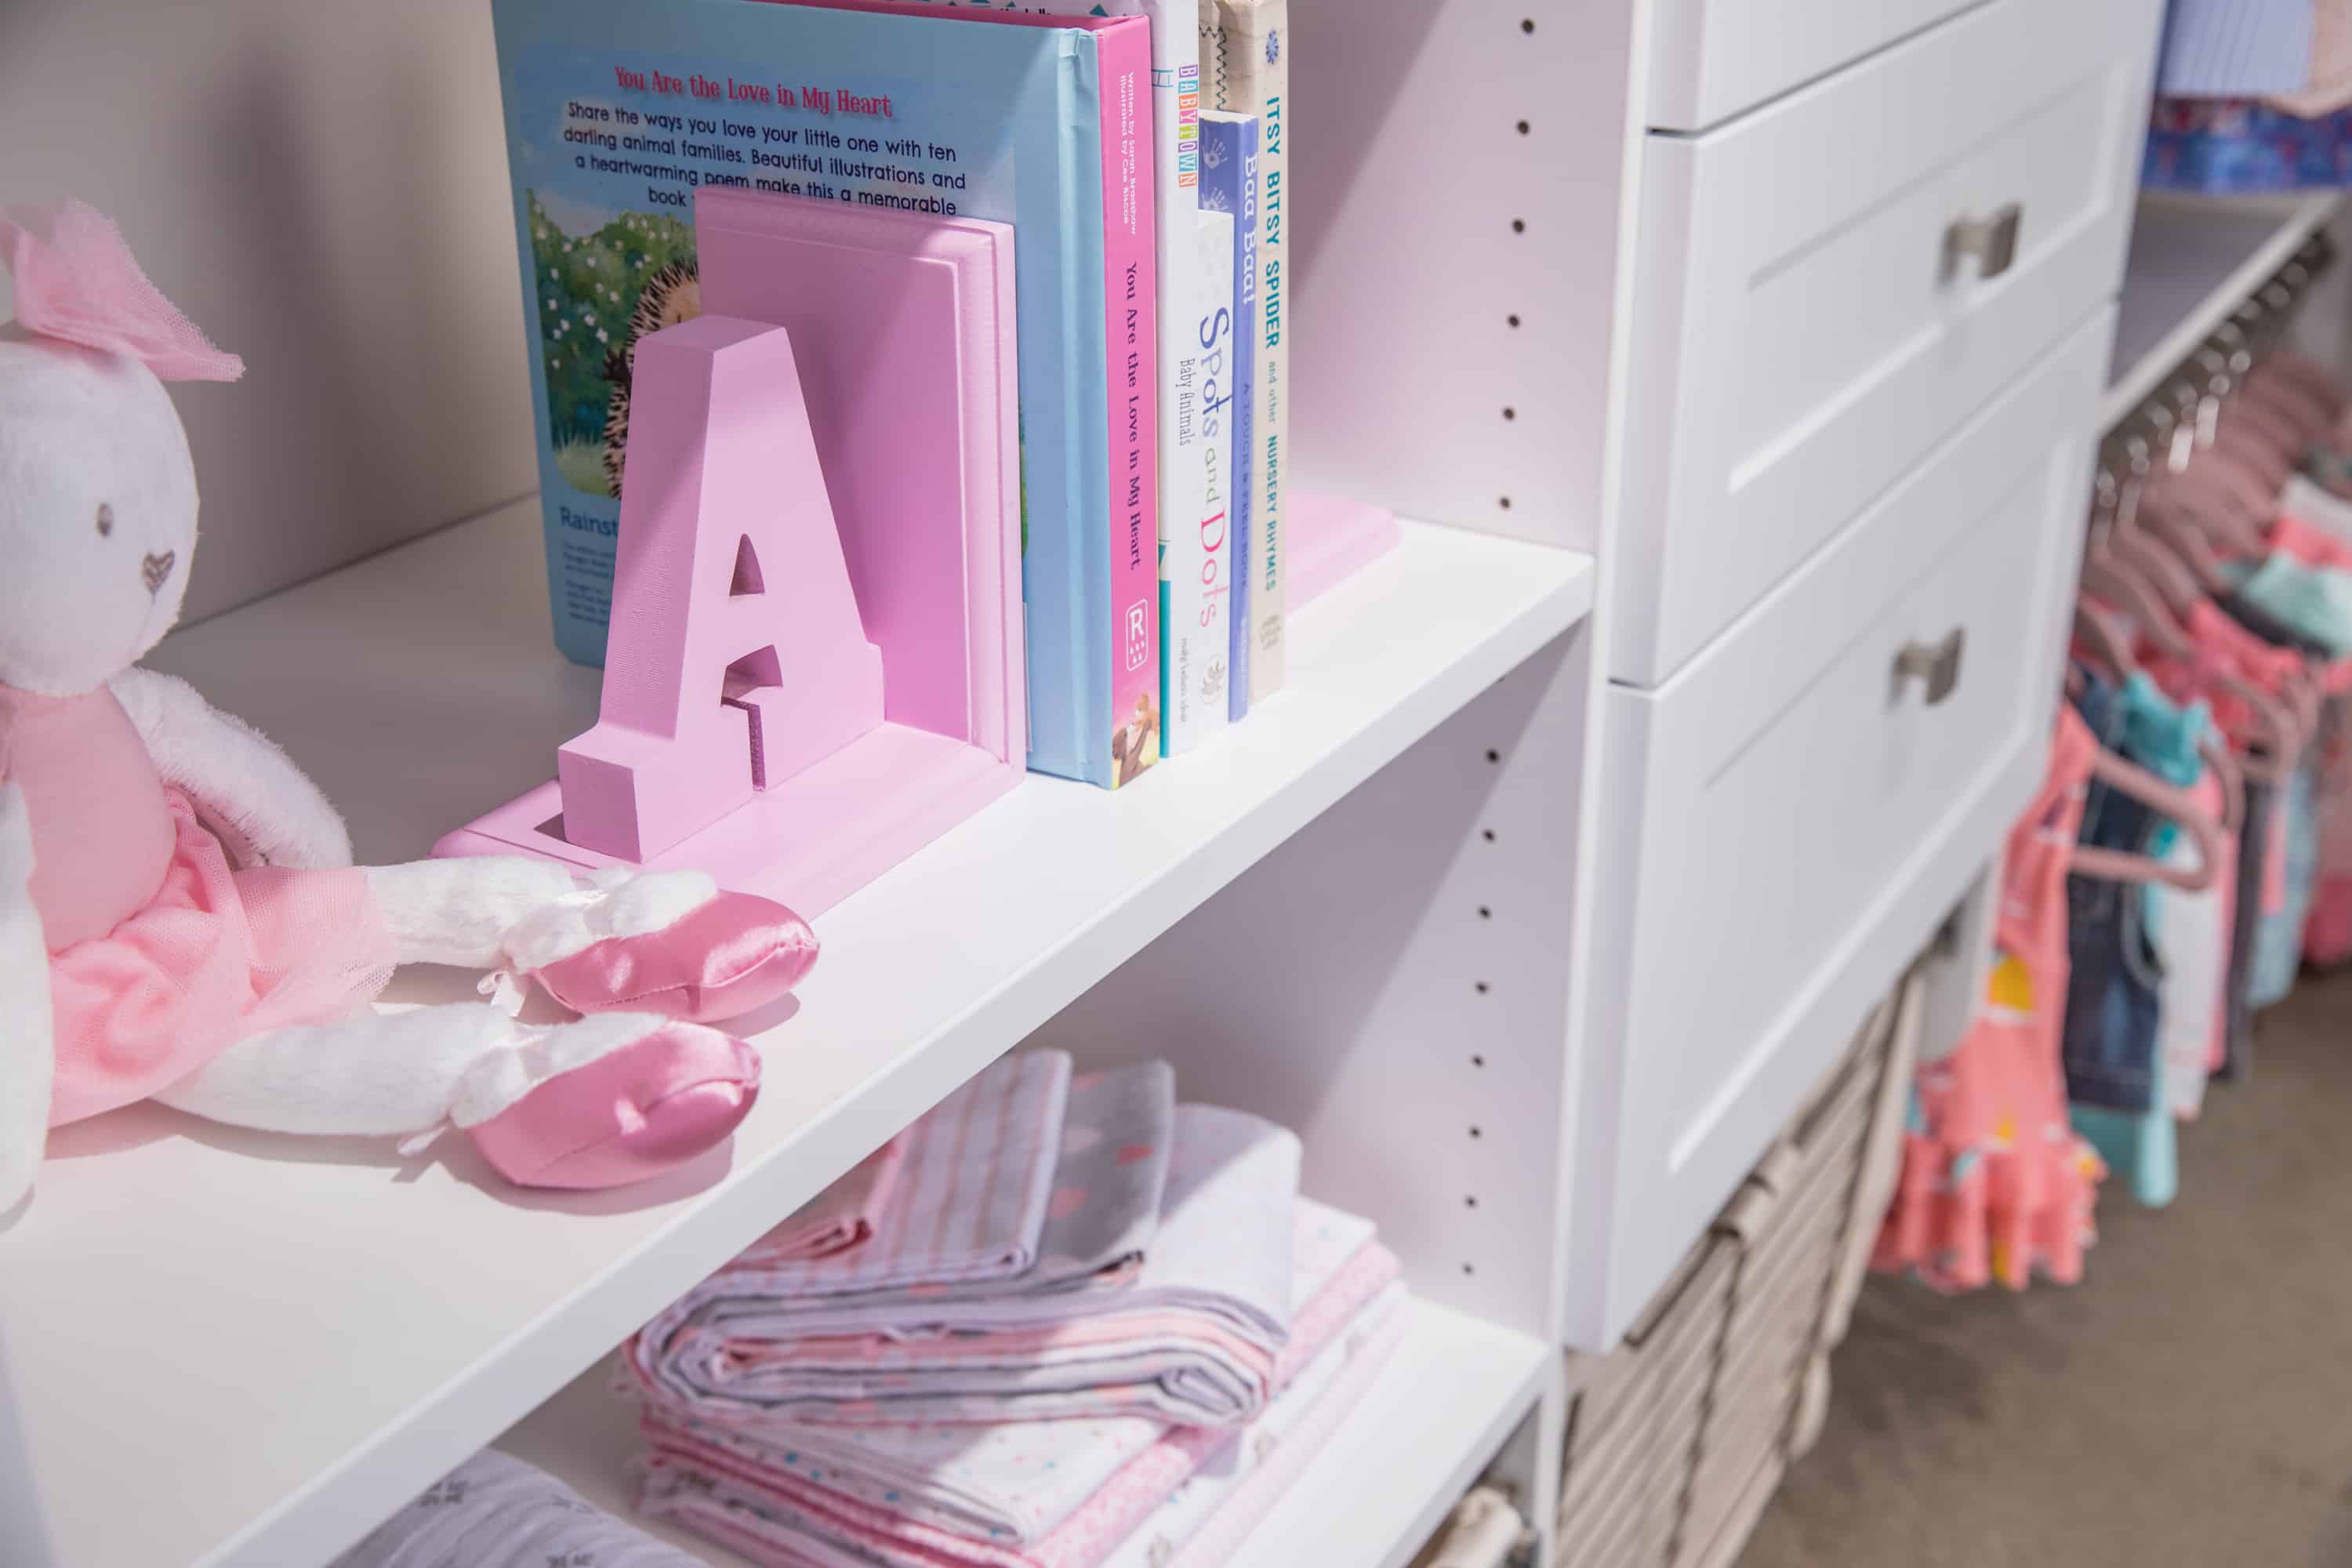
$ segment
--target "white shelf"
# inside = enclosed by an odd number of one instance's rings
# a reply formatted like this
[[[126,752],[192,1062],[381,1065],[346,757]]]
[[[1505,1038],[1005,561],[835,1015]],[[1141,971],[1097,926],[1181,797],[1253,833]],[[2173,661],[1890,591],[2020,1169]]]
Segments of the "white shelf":
[[[21,1441],[55,1556],[76,1568],[191,1563],[297,1568],[324,1560],[450,1466],[534,1408],[642,1321],[1519,663],[1581,621],[1593,597],[1589,557],[1454,530],[1408,524],[1400,547],[1293,617],[1291,689],[1228,735],[1117,794],[1037,777],[820,920],[824,953],[788,1020],[758,1037],[769,1064],[764,1095],[730,1148],[652,1187],[604,1194],[527,1194],[499,1186],[459,1138],[404,1167],[383,1142],[273,1140],[141,1107],[59,1132],[33,1203],[0,1237],[0,1462]],[[563,663],[549,646],[536,503],[525,501],[182,633],[154,659],[279,739],[347,810],[363,859],[412,858],[445,831],[547,777],[556,746],[593,718],[596,676]],[[470,997],[472,977],[417,971],[401,981],[403,996]]]
[[[2109,389],[2101,402],[2100,428],[2106,431],[2125,418],[2260,285],[2279,268],[2336,211],[2342,197],[2331,193],[2299,197],[2227,200],[2151,195],[2141,197],[2120,297]]]
[[[1286,1494],[1225,1568],[1402,1568],[1414,1556],[1538,1397],[1555,1352],[1538,1340],[1416,1300],[1409,1332],[1372,1387],[1312,1466]]]
[[[1398,1568],[1412,1558],[1539,1395],[1549,1353],[1540,1342],[1433,1303],[1407,1302],[1408,1331],[1391,1359],[1325,1451],[1263,1522],[1228,1568]],[[499,1447],[561,1477],[589,1500],[623,1517],[634,1517],[635,1481],[628,1464],[641,1450],[631,1405],[612,1394],[610,1370],[602,1364],[575,1381],[497,1441]],[[745,1560],[667,1521],[655,1521],[643,1526],[716,1568],[750,1568]]]

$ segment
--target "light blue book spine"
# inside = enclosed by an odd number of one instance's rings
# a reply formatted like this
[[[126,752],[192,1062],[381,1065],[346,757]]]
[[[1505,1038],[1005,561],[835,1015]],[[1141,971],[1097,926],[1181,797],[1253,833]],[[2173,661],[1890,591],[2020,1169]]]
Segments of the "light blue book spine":
[[[1012,222],[1016,231],[1030,766],[1108,785],[1112,779],[1112,398],[1099,35],[1083,28],[994,25],[948,14],[867,12],[719,0],[493,0],[524,298],[555,641],[570,658],[603,663],[635,340],[698,312],[691,198],[700,184],[740,185],[848,205]]]
[[[1202,115],[1200,204],[1204,210],[1231,214],[1234,231],[1233,314],[1235,322],[1255,322],[1259,311],[1258,250],[1261,191],[1258,116],[1203,110]],[[1253,511],[1256,341],[1253,331],[1233,355],[1231,498],[1232,538],[1239,560],[1255,561]],[[1251,651],[1249,595],[1252,572],[1235,573],[1230,612],[1228,715],[1234,721],[1245,717],[1249,706]]]

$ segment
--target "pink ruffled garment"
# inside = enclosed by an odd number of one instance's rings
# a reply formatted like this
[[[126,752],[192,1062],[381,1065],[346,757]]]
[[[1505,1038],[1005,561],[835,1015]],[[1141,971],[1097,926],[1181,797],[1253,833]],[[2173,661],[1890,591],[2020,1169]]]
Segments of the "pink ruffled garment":
[[[2270,644],[2234,621],[2210,600],[2200,600],[2189,610],[2185,626],[2193,644],[2191,658],[2175,659],[2144,639],[2135,650],[2135,658],[2170,700],[2179,703],[2203,699],[2211,710],[2217,726],[2234,743],[2244,744],[2255,722],[2246,703],[2213,682],[2216,674],[2230,673],[2273,695],[2281,695],[2305,673],[2305,662],[2299,653]]]
[[[2328,968],[2352,960],[2352,761],[2339,723],[2329,752],[2322,758],[2316,810],[2321,828],[2315,886],[2303,937],[2303,957],[2310,963]],[[2352,573],[2352,543],[2287,511],[2273,523],[2272,543],[2308,566]],[[2339,659],[2326,667],[2326,686],[2330,695],[2341,699],[2352,687],[2352,659]]]
[[[187,796],[163,784],[127,716],[108,691],[57,700],[0,688],[0,775],[22,787],[32,823],[36,868],[31,894],[52,943],[49,964],[57,1061],[49,1121],[55,1127],[140,1100],[200,1068],[229,1045],[268,1030],[341,1017],[375,997],[394,970],[394,946],[361,869],[236,868]]]
[[[1995,1279],[2013,1289],[2024,1289],[2037,1268],[2061,1284],[2079,1280],[2084,1249],[2094,1238],[2093,1210],[2104,1164],[2069,1122],[2060,1047],[2068,972],[2066,875],[2083,815],[2096,741],[2071,707],[2062,707],[2042,789],[2009,835],[1995,935],[2000,955],[1990,998],[1953,1055],[1919,1068],[1897,1190],[1874,1247],[1873,1268],[1888,1271],[1910,1268],[1933,1288],[1951,1291],[1978,1289]]]

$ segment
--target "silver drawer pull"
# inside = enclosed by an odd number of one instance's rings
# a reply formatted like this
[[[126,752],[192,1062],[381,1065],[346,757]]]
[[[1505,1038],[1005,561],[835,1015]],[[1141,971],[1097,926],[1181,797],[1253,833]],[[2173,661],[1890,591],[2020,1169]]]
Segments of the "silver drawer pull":
[[[1897,654],[1894,667],[1894,685],[1898,698],[1908,682],[1916,678],[1924,684],[1927,706],[1937,706],[1948,698],[1958,683],[1965,647],[1965,627],[1955,627],[1937,643],[1908,643]]]
[[[1980,218],[1957,218],[1946,230],[1944,262],[1947,277],[1957,271],[1961,258],[1972,256],[1977,258],[1979,278],[1988,279],[2001,276],[2014,262],[2022,213],[2021,204],[2009,203]]]

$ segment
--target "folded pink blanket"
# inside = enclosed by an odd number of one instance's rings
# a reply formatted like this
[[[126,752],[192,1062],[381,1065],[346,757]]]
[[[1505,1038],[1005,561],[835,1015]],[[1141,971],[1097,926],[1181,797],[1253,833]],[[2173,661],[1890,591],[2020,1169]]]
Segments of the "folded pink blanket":
[[[1285,1340],[1292,1237],[1282,1220],[1296,1198],[1301,1151],[1296,1135],[1252,1115],[1214,1107],[1182,1105],[1163,1120],[1166,1166],[1159,1212],[1139,1261],[1022,1293],[997,1288],[905,1289],[814,1299],[794,1293],[797,1270],[731,1264],[679,1300],[632,1340],[628,1354],[649,1391],[688,1415],[758,1431],[774,1426],[967,1424],[1142,1415],[1187,1425],[1237,1425],[1255,1417],[1270,1396],[1274,1357]],[[1076,1118],[1096,1089],[1075,1089],[1050,1212],[1084,1209],[1089,1190],[1062,1179],[1107,1152]],[[836,1269],[858,1257],[852,1251],[815,1266]],[[1124,1241],[1116,1257],[1131,1259],[1137,1244]],[[887,1225],[868,1247],[886,1245]]]
[[[1334,1394],[1352,1405],[1394,1343],[1403,1289],[1392,1282],[1360,1309],[1303,1368],[1282,1397],[1244,1434],[1204,1428],[1171,1428],[1163,1442],[1121,1470],[1064,1525],[1031,1547],[973,1540],[915,1525],[883,1510],[854,1505],[792,1478],[753,1468],[730,1451],[663,1442],[650,1468],[641,1509],[705,1529],[759,1563],[885,1563],[890,1568],[1148,1568],[1150,1558],[1132,1560],[1139,1532],[1156,1530],[1169,1542],[1207,1530],[1233,1530],[1223,1504],[1234,1504],[1243,1534],[1279,1494],[1279,1485],[1251,1484],[1290,1431],[1302,1424]],[[1195,1498],[1189,1494],[1204,1465],[1223,1468]]]
[[[681,1417],[659,1405],[647,1407],[645,1425],[656,1451],[641,1507],[692,1520],[698,1530],[730,1517],[736,1531],[767,1531],[856,1543],[833,1549],[907,1568],[1092,1568],[1234,1435],[1230,1428],[1175,1427],[1139,1419],[1027,1422],[988,1427],[784,1428],[756,1440],[719,1424]],[[1303,1273],[1290,1342],[1277,1361],[1275,1382],[1289,1384],[1396,1280],[1397,1260],[1370,1241],[1369,1225],[1302,1200],[1297,1228]],[[803,1547],[805,1562],[833,1560]]]

